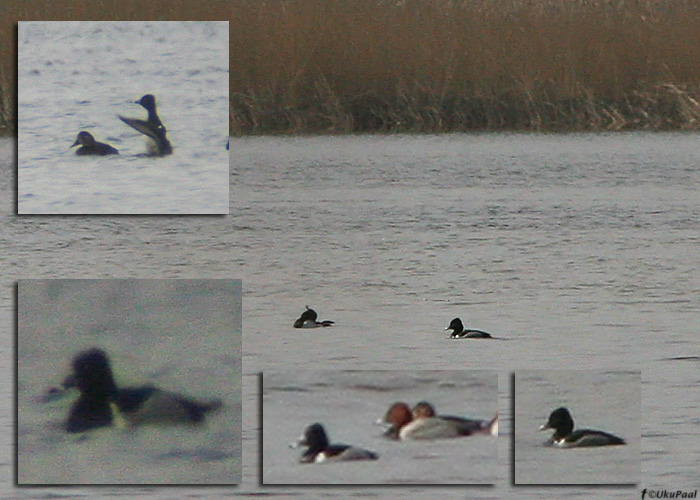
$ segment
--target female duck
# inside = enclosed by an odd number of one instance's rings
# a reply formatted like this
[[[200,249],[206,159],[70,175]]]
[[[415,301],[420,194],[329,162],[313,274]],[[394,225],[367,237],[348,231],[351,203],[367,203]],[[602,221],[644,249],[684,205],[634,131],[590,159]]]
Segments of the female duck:
[[[142,120],[131,118],[127,118],[117,115],[123,122],[150,138],[148,146],[149,156],[164,156],[172,153],[172,147],[166,136],[167,131],[165,127],[162,123],[156,111],[156,101],[154,95],[148,94],[143,96],[140,100],[135,102],[145,108],[148,112],[148,120]]]
[[[564,448],[573,447],[601,446],[612,445],[623,445],[627,443],[623,439],[603,431],[587,429],[581,429],[574,431],[574,422],[567,408],[562,407],[553,411],[550,415],[546,424],[541,426],[539,430],[554,429],[554,433],[550,441],[555,445]]]
[[[306,446],[307,448],[300,459],[300,463],[318,463],[331,460],[336,461],[361,460],[375,460],[380,457],[372,451],[344,444],[330,444],[323,425],[319,423],[314,423],[306,428],[303,435],[291,446]]]
[[[334,323],[334,321],[327,320],[321,321],[317,321],[318,316],[316,312],[307,305],[305,310],[297,320],[293,323],[294,328],[312,328],[332,326]]]
[[[462,321],[458,318],[454,318],[450,323],[450,325],[444,330],[452,330],[453,332],[450,337],[453,338],[493,338],[490,334],[480,330],[470,329],[465,330]]]
[[[461,417],[446,415],[437,415],[432,405],[424,400],[415,405],[412,411],[413,419],[436,417],[447,421],[458,427],[464,434],[460,435],[481,434],[486,434],[494,436],[498,436],[498,413],[489,421],[477,419],[468,419]]]
[[[76,155],[99,155],[101,156],[115,154],[119,154],[117,149],[105,143],[97,142],[91,134],[85,131],[81,131],[77,136],[76,140],[70,147],[74,147],[78,145],[82,146],[76,150]]]
[[[73,374],[64,383],[65,387],[76,387],[81,394],[70,410],[66,426],[67,432],[81,432],[100,427],[114,425],[133,425],[149,423],[197,423],[203,421],[207,412],[221,407],[221,401],[199,402],[178,394],[161,390],[152,386],[117,388],[107,356],[104,351],[96,348],[79,353],[72,362]]]

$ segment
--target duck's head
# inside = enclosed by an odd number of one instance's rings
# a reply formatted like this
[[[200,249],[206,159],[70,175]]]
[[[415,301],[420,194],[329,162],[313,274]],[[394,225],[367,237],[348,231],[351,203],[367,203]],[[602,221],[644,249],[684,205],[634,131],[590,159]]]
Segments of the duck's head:
[[[139,101],[135,101],[135,103],[139,104],[145,108],[150,111],[150,110],[154,109],[156,105],[156,101],[154,96],[150,94],[145,94]]]
[[[85,131],[81,131],[77,136],[76,140],[70,147],[74,147],[78,145],[87,146],[91,146],[95,144],[95,140],[93,136],[89,133]]]
[[[73,383],[81,393],[86,396],[96,397],[102,399],[111,399],[116,396],[117,390],[108,358],[105,352],[98,348],[95,348],[79,353],[74,359],[72,363],[73,373]]]

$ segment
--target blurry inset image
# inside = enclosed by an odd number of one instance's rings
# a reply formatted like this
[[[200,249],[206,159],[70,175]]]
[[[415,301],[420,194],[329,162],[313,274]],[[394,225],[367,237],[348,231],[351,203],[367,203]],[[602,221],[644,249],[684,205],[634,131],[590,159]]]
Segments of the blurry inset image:
[[[641,374],[637,371],[612,370],[608,371],[576,370],[568,371],[553,370],[549,371],[518,371],[515,375],[515,417],[514,422],[515,484],[637,484],[640,478],[640,452],[641,418],[640,414]]]
[[[17,478],[20,485],[82,484],[238,484],[241,476],[241,282],[237,280],[21,280],[18,284],[17,400],[18,410]]]
[[[263,453],[263,484],[493,484],[497,478],[497,414],[498,382],[496,372],[490,371],[268,371],[263,374],[262,393],[263,423],[262,429]]]
[[[18,26],[17,122],[18,214],[227,214],[229,210],[229,154],[227,150],[229,123],[229,26],[227,21],[175,22],[165,21],[21,21]],[[120,6],[107,8],[106,15]]]

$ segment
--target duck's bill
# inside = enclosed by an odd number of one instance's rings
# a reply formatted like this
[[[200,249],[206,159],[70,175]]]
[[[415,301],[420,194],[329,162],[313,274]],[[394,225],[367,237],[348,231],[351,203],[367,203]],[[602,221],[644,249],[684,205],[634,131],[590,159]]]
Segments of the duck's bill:
[[[48,403],[60,400],[64,398],[68,392],[65,388],[52,386],[47,389],[42,395],[37,398],[39,402]]]
[[[397,435],[397,431],[395,425],[386,422],[383,418],[379,418],[373,423],[381,428],[381,435],[387,437],[391,437]]]
[[[300,436],[298,439],[289,443],[289,447],[292,448],[297,448],[303,446],[307,446],[306,441],[304,436]]]

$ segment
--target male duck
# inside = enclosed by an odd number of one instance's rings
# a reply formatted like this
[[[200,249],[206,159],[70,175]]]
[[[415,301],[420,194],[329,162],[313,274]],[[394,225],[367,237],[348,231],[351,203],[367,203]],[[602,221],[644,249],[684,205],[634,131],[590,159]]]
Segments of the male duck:
[[[69,432],[81,432],[104,426],[117,425],[133,425],[151,423],[197,423],[203,421],[207,412],[220,408],[222,404],[220,400],[212,400],[208,402],[199,402],[178,394],[161,390],[153,386],[117,388],[106,353],[100,349],[95,348],[78,353],[72,363],[73,374],[64,382],[64,387],[76,387],[80,393],[79,399],[74,403],[69,413],[65,429]]]
[[[167,131],[165,127],[158,116],[156,109],[156,100],[153,95],[148,94],[143,96],[140,100],[135,102],[145,108],[148,112],[148,118],[146,121],[132,118],[126,118],[120,115],[117,116],[125,123],[133,128],[149,137],[150,141],[148,147],[150,156],[164,156],[172,153],[172,147],[166,136]]]
[[[380,457],[374,452],[365,449],[344,444],[330,444],[323,425],[319,423],[314,423],[306,428],[303,435],[291,446],[306,446],[307,448],[300,459],[300,463],[318,463],[328,461],[369,460],[375,460]]]
[[[321,321],[317,321],[318,316],[316,312],[307,305],[305,310],[297,320],[293,323],[294,328],[312,328],[332,326],[334,323],[334,321],[327,320]]]
[[[458,318],[454,318],[450,323],[450,325],[444,330],[451,330],[454,332],[449,336],[452,338],[494,338],[488,333],[480,330],[470,329],[465,330],[462,321]]]
[[[622,445],[626,444],[625,440],[609,433],[603,431],[587,429],[581,429],[574,431],[574,422],[567,408],[561,407],[552,412],[549,417],[547,423],[541,426],[540,430],[554,429],[555,431],[551,439],[552,444],[562,448],[575,447],[601,446],[612,445]]]

